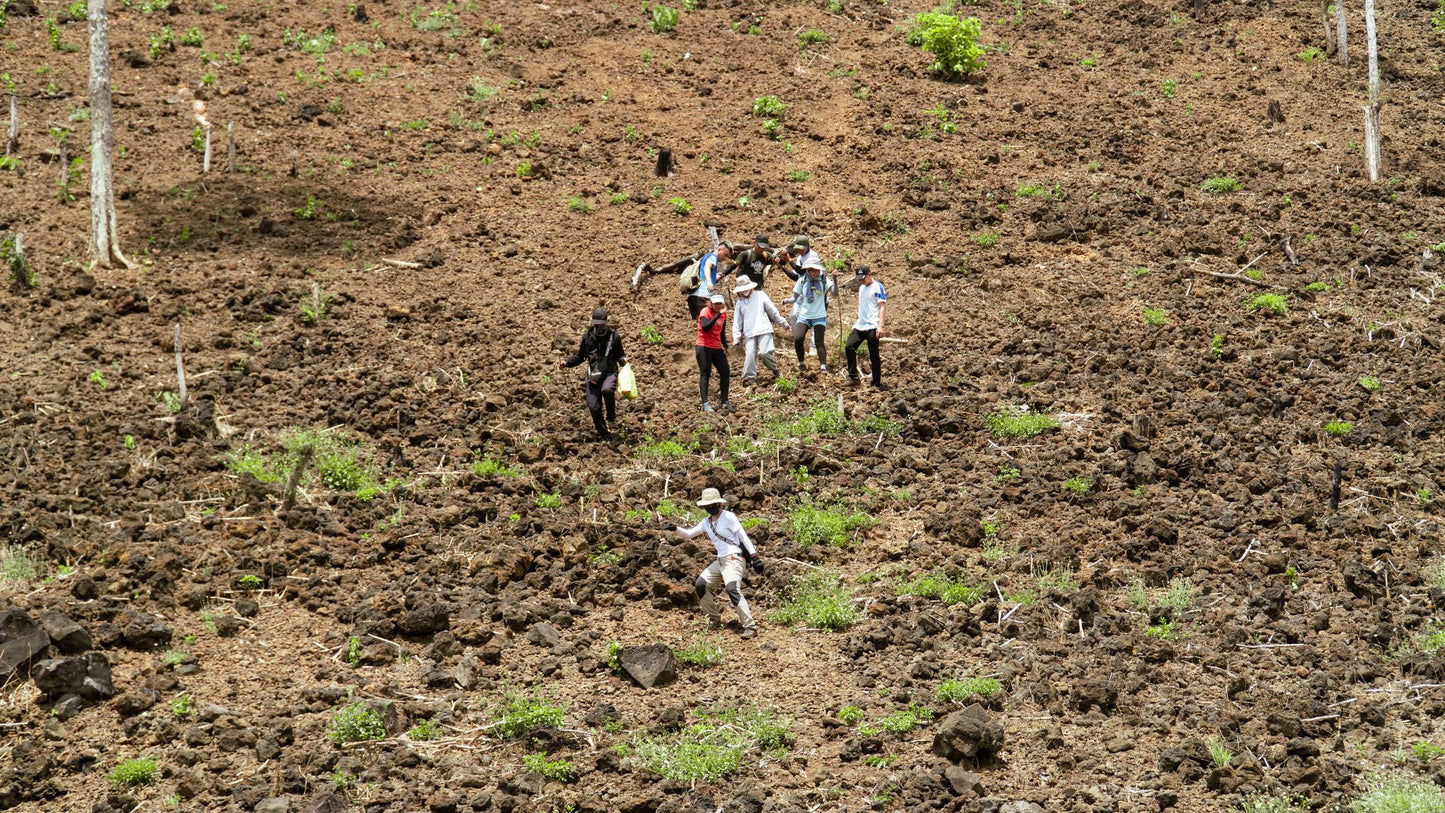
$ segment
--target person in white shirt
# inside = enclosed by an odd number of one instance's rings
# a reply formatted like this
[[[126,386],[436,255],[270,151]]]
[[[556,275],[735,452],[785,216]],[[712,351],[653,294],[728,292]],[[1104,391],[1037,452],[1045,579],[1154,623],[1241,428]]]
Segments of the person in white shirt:
[[[878,341],[885,335],[884,315],[887,296],[883,284],[874,277],[869,266],[860,264],[854,273],[858,281],[858,318],[846,341],[845,350],[850,384],[857,384],[861,382],[857,364],[857,351],[860,345],[867,342],[871,372],[871,386],[876,389],[886,389],[881,380],[881,365]]]
[[[735,347],[740,341],[745,341],[745,357],[742,378],[747,381],[756,380],[758,373],[757,364],[759,360],[777,377],[778,369],[774,354],[774,338],[773,325],[788,331],[791,327],[778,310],[766,292],[758,289],[758,285],[748,276],[739,276],[734,289],[736,299],[732,329],[732,343]]]
[[[690,539],[706,533],[715,546],[716,558],[698,577],[694,586],[701,608],[707,617],[711,628],[721,627],[721,617],[716,598],[718,591],[725,589],[743,627],[742,639],[750,639],[756,636],[756,622],[740,589],[745,567],[750,565],[760,573],[765,569],[752,542],[734,513],[723,509],[726,501],[716,488],[705,488],[697,504],[709,512],[709,517],[692,528],[675,527],[677,535]]]

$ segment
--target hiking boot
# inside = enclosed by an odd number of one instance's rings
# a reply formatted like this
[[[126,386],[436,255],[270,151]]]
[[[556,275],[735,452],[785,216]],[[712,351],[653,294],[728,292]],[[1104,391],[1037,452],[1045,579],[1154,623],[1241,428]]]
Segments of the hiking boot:
[[[708,631],[714,631],[722,629],[723,625],[722,621],[720,617],[709,617],[705,620],[704,629]]]
[[[825,374],[828,372],[828,368],[826,364],[820,364],[819,371],[820,373]]]
[[[715,412],[710,402],[704,401],[701,406],[701,410],[706,413],[710,413]]]
[[[890,388],[888,386],[880,382],[870,384],[871,388],[878,391],[886,391]]]
[[[724,401],[721,406],[722,410],[729,413],[736,413],[735,407],[728,401]]]
[[[849,376],[847,380],[848,387],[859,386],[862,382],[861,378],[856,376]]]
[[[744,629],[741,635],[741,640],[749,640],[756,637],[756,628],[751,628]]]

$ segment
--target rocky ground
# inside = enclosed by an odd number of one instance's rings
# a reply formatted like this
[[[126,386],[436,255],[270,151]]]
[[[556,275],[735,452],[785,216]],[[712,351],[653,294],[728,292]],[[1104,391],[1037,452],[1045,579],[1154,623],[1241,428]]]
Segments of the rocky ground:
[[[0,293],[0,525],[5,555],[0,573],[0,807],[23,811],[660,811],[703,810],[1218,811],[1261,793],[1308,797],[1314,810],[1347,806],[1382,766],[1445,786],[1441,532],[1441,269],[1427,246],[1441,243],[1440,48],[1428,5],[1380,7],[1385,180],[1369,184],[1363,170],[1364,22],[1352,16],[1349,65],[1329,58],[1316,4],[987,1],[959,8],[980,18],[988,66],[966,83],[939,80],[904,35],[927,2],[701,0],[664,34],[637,4],[581,0],[410,5],[131,0],[111,7],[120,237],[134,270],[87,268],[85,28],[59,3],[9,0],[0,66],[19,99],[19,165],[0,171],[0,237],[23,231],[36,282]],[[708,223],[730,240],[809,233],[826,261],[874,267],[890,293],[883,393],[846,388],[835,344],[828,375],[784,365],[786,384],[736,385],[737,415],[698,414],[691,328],[672,275],[631,276],[706,247]],[[764,626],[752,642],[731,628],[704,636],[690,586],[709,552],[669,531],[705,486],[727,494],[770,565],[745,588]],[[619,441],[595,443],[577,388],[581,371],[557,369],[599,304],[611,309],[644,395],[621,406]],[[646,743],[702,721],[737,733],[762,716],[787,729],[753,741],[725,781],[664,780],[646,759]],[[776,620],[798,578],[837,576],[859,618],[837,633]],[[859,520],[839,544],[805,544],[805,506],[830,506]],[[1031,438],[998,437],[988,418],[1016,406],[1051,415],[1060,425]],[[192,110],[166,100],[195,88],[213,125],[215,169],[203,175]],[[505,739],[504,703],[521,696],[562,712]],[[361,742],[335,743],[338,712],[362,703],[380,722]],[[939,696],[947,679],[997,679],[997,695]],[[319,452],[286,506],[286,476],[307,439]],[[712,669],[670,661],[703,641],[722,650]],[[154,759],[152,782],[113,783],[118,764]],[[178,412],[174,346],[179,323],[190,398]],[[788,105],[770,134],[751,108],[764,95]],[[537,752],[576,768],[547,779],[523,761]],[[59,162],[64,134],[81,173],[67,188]],[[661,149],[672,150],[674,175],[653,175]]]

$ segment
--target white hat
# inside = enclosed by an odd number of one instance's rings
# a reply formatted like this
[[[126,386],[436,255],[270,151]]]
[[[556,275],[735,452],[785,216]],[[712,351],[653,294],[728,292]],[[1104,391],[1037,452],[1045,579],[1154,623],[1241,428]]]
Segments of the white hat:
[[[735,293],[741,293],[753,290],[758,286],[749,277],[744,275],[737,278],[734,290]]]
[[[701,498],[696,504],[701,507],[716,504],[726,504],[727,502],[716,488],[706,488],[703,492]]]
[[[716,292],[711,295],[710,302],[725,302],[726,300],[722,293],[716,293]]]
[[[815,259],[803,265],[805,269],[816,269],[822,272],[827,270],[820,260]]]

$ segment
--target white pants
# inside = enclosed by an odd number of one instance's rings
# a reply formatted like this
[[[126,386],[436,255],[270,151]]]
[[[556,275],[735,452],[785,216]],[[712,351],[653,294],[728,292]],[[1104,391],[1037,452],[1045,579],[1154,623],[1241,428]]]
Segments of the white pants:
[[[741,584],[746,562],[740,554],[723,558],[717,558],[699,575],[695,587],[703,613],[716,625],[720,624],[721,612],[716,599],[717,594],[725,589],[737,613],[740,623],[745,630],[756,628],[756,623],[741,592]]]
[[[758,374],[757,363],[759,359],[776,377],[778,370],[774,352],[774,337],[772,333],[768,333],[757,336],[744,338],[745,352],[745,359],[742,374],[742,378],[746,380],[755,379]]]

